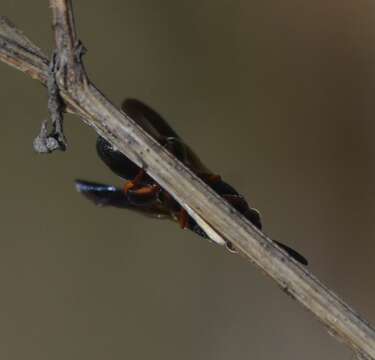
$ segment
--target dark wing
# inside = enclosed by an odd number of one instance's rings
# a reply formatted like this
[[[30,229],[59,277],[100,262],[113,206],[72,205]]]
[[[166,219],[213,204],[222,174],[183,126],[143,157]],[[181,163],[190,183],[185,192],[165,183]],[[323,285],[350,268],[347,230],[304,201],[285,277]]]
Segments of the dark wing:
[[[162,117],[146,105],[139,101],[134,99],[126,99],[122,105],[122,110],[130,117],[158,142],[163,145],[165,144],[168,138],[178,139],[179,137]],[[116,174],[124,179],[131,180],[139,173],[140,169],[137,165],[120,152],[113,148],[111,144],[99,135],[96,146],[97,152],[102,161]]]
[[[169,151],[194,172],[198,174],[203,173],[207,174],[212,173],[203,164],[198,157],[192,150],[180,137],[162,116],[147,105],[140,101],[135,99],[126,99],[122,105],[122,110],[138,124],[144,130],[162,145],[166,147]]]
[[[147,105],[140,101],[136,99],[125,99],[121,107],[123,111],[148,133],[155,139],[160,143],[164,143],[165,139],[170,138],[180,138],[176,132],[172,128],[159,114]]]
[[[201,162],[195,154],[182,140],[172,128],[160,115],[145,104],[138,100],[134,99],[126,99],[122,105],[122,110],[138,124],[145,131],[169,151],[194,172],[198,174],[203,173],[207,174],[211,173]],[[113,148],[113,146],[103,138],[99,136],[96,143],[97,152],[102,161],[116,174],[121,177],[128,180],[133,180],[140,170],[137,165],[120,152]]]
[[[307,259],[295,250],[286,245],[274,240],[273,240],[275,243],[285,251],[292,257],[297,261],[303,265],[307,266],[308,264],[308,263]]]
[[[124,193],[124,191],[111,185],[104,184],[86,181],[84,180],[76,180],[75,183],[77,191],[84,195],[88,199],[98,206],[110,206],[119,208],[123,208],[135,211],[147,216],[155,218],[171,218],[170,213],[159,204],[155,202],[154,204],[147,206],[139,206],[132,204]]]

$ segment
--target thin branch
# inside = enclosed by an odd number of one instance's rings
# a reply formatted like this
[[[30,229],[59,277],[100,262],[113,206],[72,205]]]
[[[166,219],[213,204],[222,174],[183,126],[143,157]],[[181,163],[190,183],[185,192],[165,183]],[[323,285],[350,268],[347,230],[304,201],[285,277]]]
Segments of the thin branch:
[[[297,263],[262,233],[255,228],[225,201],[208,187],[182,164],[147,134],[131,119],[117,108],[91,83],[86,74],[81,59],[82,47],[76,35],[71,0],[50,0],[53,16],[58,64],[55,76],[62,97],[69,111],[78,115],[101,135],[133,161],[144,168],[160,185],[170,193],[188,210],[190,215],[199,222],[210,226],[213,232],[231,242],[244,255],[278,283],[280,287],[314,314],[328,327],[329,331],[353,349],[361,357],[367,359],[375,359],[375,330],[353,310],[305,269]],[[0,59],[39,80],[45,84],[48,77],[48,62],[43,54],[17,30],[2,19],[0,23]]]

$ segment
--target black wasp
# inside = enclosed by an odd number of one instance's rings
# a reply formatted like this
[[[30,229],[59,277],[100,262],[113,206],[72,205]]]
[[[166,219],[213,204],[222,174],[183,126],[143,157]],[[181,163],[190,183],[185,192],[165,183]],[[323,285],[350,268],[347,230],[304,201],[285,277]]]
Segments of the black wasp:
[[[126,180],[122,189],[109,185],[79,180],[76,181],[76,189],[97,205],[104,206],[111,206],[133,210],[152,217],[161,219],[166,218],[178,222],[183,229],[188,229],[203,237],[208,238],[207,231],[203,225],[199,226],[173,197],[157,183],[143,170],[121,153],[117,151],[103,138],[99,136],[96,145],[97,153],[104,163],[116,174]],[[262,229],[261,220],[258,211],[250,207],[244,197],[237,192],[232,186],[223,181],[219,175],[213,173],[204,166],[200,160],[191,149],[159,114],[143,103],[134,99],[126,99],[122,106],[122,110],[147,132],[218,194],[228,202],[257,228]],[[286,245],[276,242],[279,246],[300,263],[307,265],[307,260],[297,252]],[[227,245],[230,250],[234,250],[232,245],[225,241],[212,238],[215,242]]]

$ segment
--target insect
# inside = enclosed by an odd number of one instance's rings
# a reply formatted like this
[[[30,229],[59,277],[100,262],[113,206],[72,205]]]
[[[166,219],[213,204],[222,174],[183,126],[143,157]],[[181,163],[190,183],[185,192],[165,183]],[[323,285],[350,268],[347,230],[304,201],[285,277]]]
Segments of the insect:
[[[102,161],[116,174],[126,180],[122,189],[114,186],[81,180],[76,181],[77,190],[98,206],[111,206],[136,211],[144,215],[160,219],[170,219],[178,223],[181,228],[190,230],[202,237],[209,238],[210,233],[203,223],[199,225],[173,197],[149,176],[146,172],[117,150],[103,138],[99,136],[96,143],[97,152]],[[220,176],[210,171],[200,160],[191,149],[177,134],[165,120],[155,111],[137,99],[126,99],[122,105],[122,110],[157,141],[193,172],[213,190],[229,203],[256,227],[261,230],[262,226],[259,212],[249,206],[245,198],[241,195],[230,185],[222,180]],[[300,263],[307,265],[307,260],[296,251],[285,245],[275,241],[279,246]],[[221,244],[226,244],[229,250],[235,251],[232,244],[222,239],[211,238],[212,240]]]

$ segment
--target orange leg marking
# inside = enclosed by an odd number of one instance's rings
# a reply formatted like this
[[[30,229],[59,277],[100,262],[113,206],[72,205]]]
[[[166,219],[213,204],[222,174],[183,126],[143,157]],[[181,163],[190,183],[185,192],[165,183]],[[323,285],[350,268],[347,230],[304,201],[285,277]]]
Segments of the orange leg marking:
[[[221,181],[221,177],[220,175],[216,175],[212,174],[213,175],[209,175],[208,180],[209,182],[214,183]]]
[[[219,175],[204,173],[200,174],[199,175],[199,176],[202,180],[207,182],[208,183],[215,183],[221,181],[221,176]]]
[[[124,186],[124,190],[125,194],[131,189],[137,187],[145,175],[145,171],[142,169],[141,169],[133,180],[126,181]]]
[[[126,191],[128,192],[129,190],[134,194],[141,196],[150,196],[155,194],[159,191],[160,187],[156,185],[152,186],[147,186],[141,187],[135,190],[132,190],[132,188],[128,188]]]
[[[187,227],[188,219],[188,214],[186,210],[182,208],[181,209],[178,217],[178,221],[179,223],[181,228],[184,229]]]

